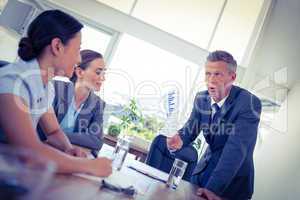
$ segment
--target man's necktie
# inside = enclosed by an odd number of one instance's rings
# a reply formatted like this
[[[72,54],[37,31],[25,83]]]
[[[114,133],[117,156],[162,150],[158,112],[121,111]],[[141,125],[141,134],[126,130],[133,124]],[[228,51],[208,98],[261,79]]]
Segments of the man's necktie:
[[[215,103],[212,106],[213,111],[212,113],[212,117],[210,125],[210,131],[212,135],[212,140],[213,142],[214,135],[218,134],[219,125],[218,121],[219,122],[221,114],[221,108],[217,105],[219,104]]]
[[[212,106],[213,111],[212,114],[212,118],[211,122],[214,123],[214,122],[217,123],[217,120],[220,116],[221,110],[217,103],[214,103]]]

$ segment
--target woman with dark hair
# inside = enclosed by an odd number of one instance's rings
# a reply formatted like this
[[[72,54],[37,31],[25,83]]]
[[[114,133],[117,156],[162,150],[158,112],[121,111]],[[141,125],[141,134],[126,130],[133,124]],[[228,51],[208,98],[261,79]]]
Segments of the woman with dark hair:
[[[74,67],[81,62],[80,50],[81,40],[81,30],[83,25],[73,17],[59,10],[49,10],[42,13],[31,22],[27,33],[27,37],[22,38],[19,43],[18,55],[22,59],[15,63],[10,64],[0,68],[0,103],[1,107],[0,118],[0,139],[8,143],[13,146],[24,147],[39,153],[44,157],[55,162],[58,168],[58,172],[65,173],[74,173],[79,172],[92,174],[98,176],[107,176],[111,174],[111,160],[104,158],[100,158],[92,160],[80,157],[82,154],[77,148],[72,146],[68,139],[60,128],[51,105],[53,101],[53,86],[50,81],[55,75],[62,72],[70,77],[73,73]],[[47,137],[48,144],[41,142],[37,135],[36,131],[37,123],[41,126]]]
[[[92,150],[92,152],[97,153],[101,148],[103,143],[102,139],[103,135],[103,113],[105,105],[105,102],[94,93],[99,91],[103,81],[105,80],[104,74],[106,69],[103,57],[100,53],[90,50],[83,50],[80,52],[81,56],[81,63],[76,67],[71,80],[73,83],[61,81],[54,81],[55,93],[56,93],[53,106],[59,123],[64,132],[73,144],[83,146]]]

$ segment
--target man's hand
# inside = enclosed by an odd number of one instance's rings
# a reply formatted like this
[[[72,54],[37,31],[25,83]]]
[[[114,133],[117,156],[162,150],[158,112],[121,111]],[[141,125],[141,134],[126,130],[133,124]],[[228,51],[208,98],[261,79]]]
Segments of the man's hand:
[[[169,137],[167,139],[167,145],[168,149],[173,150],[178,150],[182,147],[183,143],[178,133],[174,135],[175,136]]]
[[[205,188],[199,188],[197,191],[197,195],[202,197],[208,200],[222,200],[221,198],[209,190]]]
[[[66,153],[73,156],[78,157],[87,157],[87,154],[82,150],[78,147],[74,146],[71,147],[73,148],[66,149],[65,152]]]

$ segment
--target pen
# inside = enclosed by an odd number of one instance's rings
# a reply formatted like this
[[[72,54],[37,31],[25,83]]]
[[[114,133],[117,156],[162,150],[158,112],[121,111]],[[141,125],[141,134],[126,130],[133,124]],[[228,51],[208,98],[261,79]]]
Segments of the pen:
[[[129,168],[142,174],[146,176],[161,182],[165,183],[168,182],[160,178],[150,174],[146,172],[140,170],[132,166],[126,166]]]

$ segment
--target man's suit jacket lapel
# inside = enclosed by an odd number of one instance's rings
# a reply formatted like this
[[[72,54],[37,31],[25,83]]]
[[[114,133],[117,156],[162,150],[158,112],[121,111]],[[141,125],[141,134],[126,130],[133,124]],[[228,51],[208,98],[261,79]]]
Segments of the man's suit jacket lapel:
[[[232,108],[234,104],[236,98],[239,93],[240,89],[238,87],[234,86],[233,86],[230,91],[229,95],[221,108],[221,113],[219,119],[217,119],[217,123],[216,127],[220,128],[221,127],[221,123],[224,122],[225,119],[224,118],[225,116]],[[225,136],[224,135],[223,133],[219,133],[217,129],[216,133],[212,134],[208,134],[212,137],[210,137],[211,141],[211,144],[215,142],[215,139],[216,135],[214,134],[221,135]],[[213,128],[209,129],[212,130],[212,129]],[[219,131],[221,131],[220,129]]]
[[[203,130],[204,132],[204,136],[206,140],[209,145],[206,150],[204,154],[201,158],[194,171],[193,174],[197,174],[203,171],[206,167],[210,159],[211,159],[212,153],[211,149],[216,145],[212,144],[214,143],[214,135],[210,133],[210,129],[208,128],[209,129]],[[228,97],[224,103],[222,107],[219,123],[221,123],[223,119],[228,112],[232,107],[234,104],[236,98],[240,91],[239,87],[233,86]],[[201,107],[205,110],[204,114],[201,115],[202,117],[201,123],[206,123],[210,124],[211,120],[211,99],[207,92],[207,96],[203,101],[203,107]],[[206,135],[205,132],[205,131],[206,131]]]
[[[209,132],[209,125],[210,123],[212,110],[211,109],[211,99],[208,93],[207,92],[203,98],[202,105],[200,106],[201,110],[200,109],[201,115],[201,124],[203,127],[203,132],[205,139],[208,144],[211,144],[211,134]]]
[[[221,112],[220,119],[222,119],[218,122],[220,123],[226,114],[232,107],[234,104],[234,102],[239,92],[240,91],[238,87],[234,86],[233,86],[230,91],[230,93],[228,97],[221,108]]]

